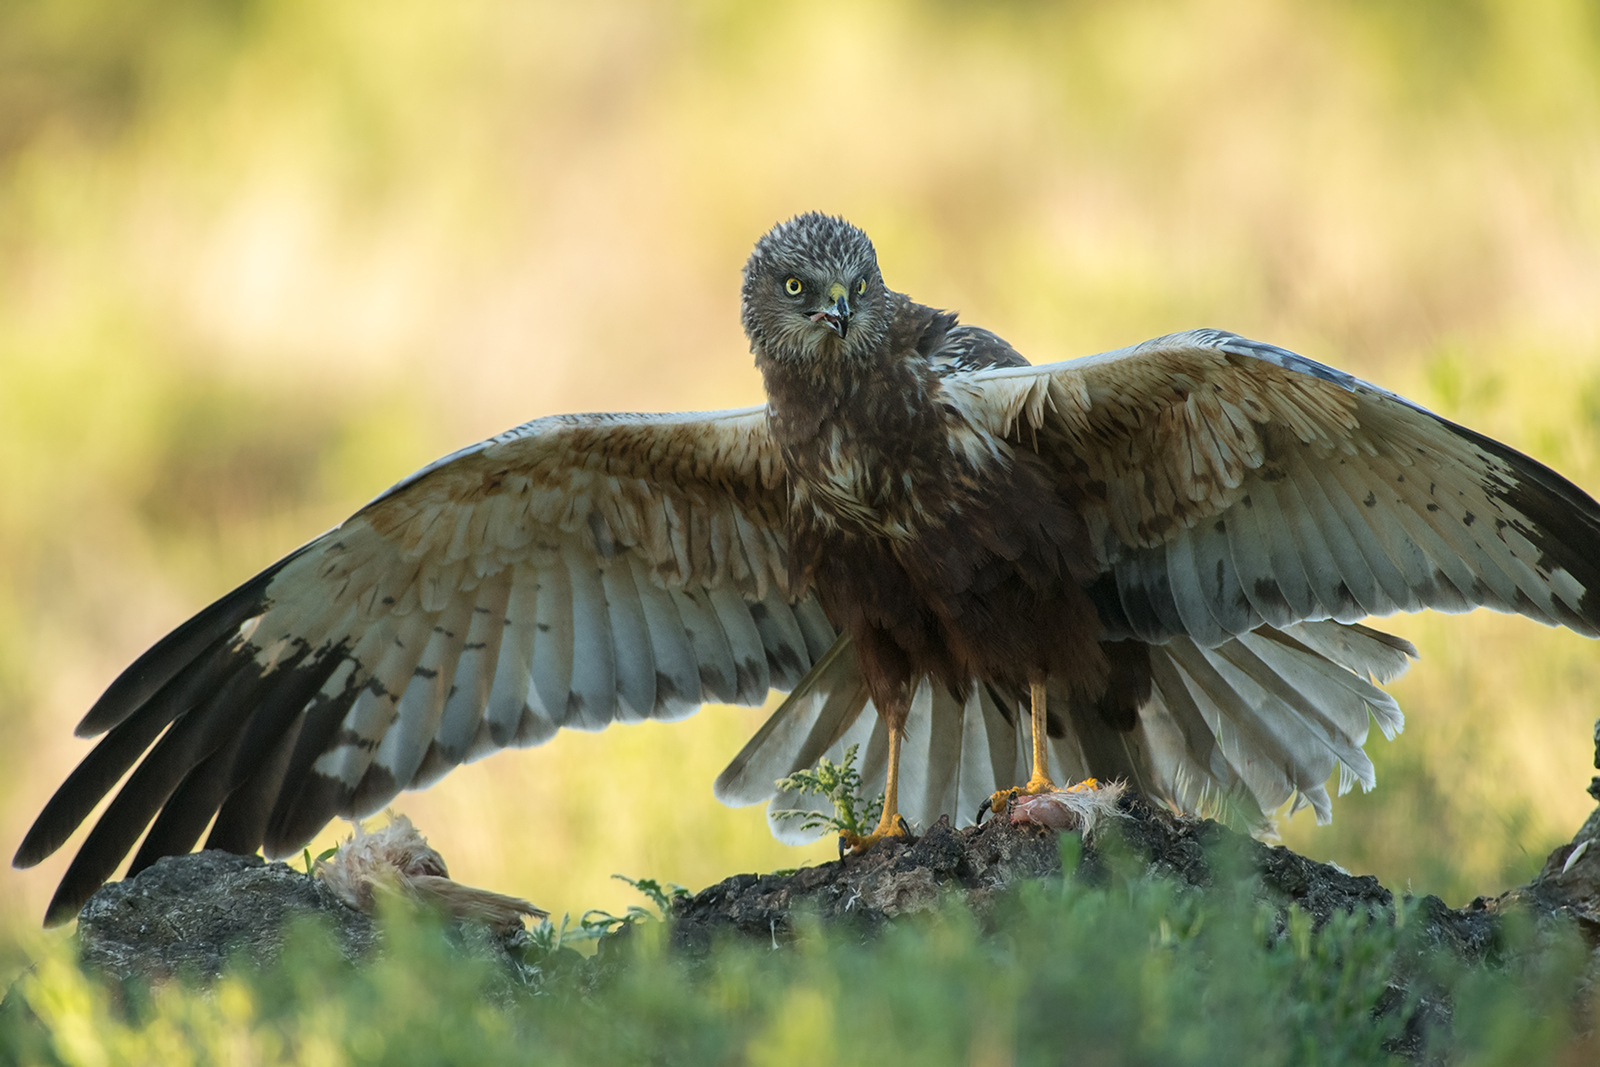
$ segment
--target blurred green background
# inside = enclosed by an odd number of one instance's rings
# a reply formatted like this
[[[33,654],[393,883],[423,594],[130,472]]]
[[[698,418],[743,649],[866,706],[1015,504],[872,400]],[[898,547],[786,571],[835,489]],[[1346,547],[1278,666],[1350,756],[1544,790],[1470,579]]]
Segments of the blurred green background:
[[[190,613],[439,453],[538,415],[563,410],[709,408],[759,402],[761,389],[737,321],[738,272],[752,240],[776,220],[812,208],[845,214],[874,235],[889,283],[1003,334],[1038,363],[1198,325],[1226,327],[1349,369],[1529,451],[1593,490],[1600,482],[1600,5],[1578,0],[1163,0],[815,5],[417,0],[9,0],[0,9],[0,750],[0,841],[6,852],[87,745],[70,728],[121,666]],[[1424,652],[1419,668],[1394,686],[1410,724],[1395,743],[1373,742],[1379,790],[1337,801],[1333,826],[1285,825],[1293,847],[1454,903],[1525,880],[1585,816],[1600,646],[1514,618],[1392,619]],[[612,871],[700,886],[740,870],[796,865],[827,855],[771,842],[761,811],[720,808],[709,783],[762,717],[753,709],[709,709],[687,723],[563,734],[545,748],[493,757],[400,802],[466,881],[524,895],[558,912],[633,902]],[[72,847],[38,870],[0,872],[0,943],[35,925]]]

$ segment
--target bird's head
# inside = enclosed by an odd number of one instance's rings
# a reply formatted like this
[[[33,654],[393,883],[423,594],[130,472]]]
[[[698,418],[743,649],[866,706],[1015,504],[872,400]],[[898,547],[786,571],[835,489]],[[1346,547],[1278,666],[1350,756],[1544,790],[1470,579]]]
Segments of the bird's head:
[[[758,241],[743,271],[742,320],[753,349],[781,362],[809,362],[858,356],[876,350],[886,336],[890,307],[872,243],[863,231],[840,218],[809,212],[777,225]]]

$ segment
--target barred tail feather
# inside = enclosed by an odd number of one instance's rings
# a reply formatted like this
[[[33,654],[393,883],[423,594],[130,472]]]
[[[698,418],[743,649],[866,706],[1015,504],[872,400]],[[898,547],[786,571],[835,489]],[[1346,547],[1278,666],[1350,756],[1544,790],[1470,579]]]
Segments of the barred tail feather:
[[[1327,783],[1337,769],[1341,794],[1356,784],[1370,790],[1376,778],[1363,747],[1372,721],[1389,737],[1404,725],[1398,706],[1374,683],[1398,676],[1416,652],[1409,643],[1363,626],[1321,621],[1276,629],[1267,625],[1211,648],[1184,637],[1149,647],[1153,686],[1133,731],[1119,732],[1093,714],[1078,714],[1067,693],[1051,691],[1052,733],[1046,744],[1052,777],[1063,783],[1090,777],[1119,779],[1182,812],[1232,815],[1261,828],[1283,803],[1312,808],[1322,823],[1332,817]],[[828,811],[824,798],[777,791],[776,781],[825,757],[838,764],[851,744],[858,746],[863,795],[873,796],[884,788],[888,736],[865,693],[855,649],[842,636],[718,778],[715,795],[732,806],[772,800],[769,816],[776,837],[792,844],[816,840],[822,831],[800,831],[800,820],[776,818],[782,810]],[[900,812],[915,828],[925,828],[944,814],[960,825],[972,822],[985,797],[1028,778],[1031,740],[1027,694],[979,682],[963,697],[925,678],[914,692],[902,745]]]
[[[856,651],[850,639],[840,636],[716,780],[713,791],[719,800],[731,806],[743,806],[768,800],[775,792],[774,782],[796,771],[813,766],[821,756],[841,747],[836,743],[861,715],[868,702]]]

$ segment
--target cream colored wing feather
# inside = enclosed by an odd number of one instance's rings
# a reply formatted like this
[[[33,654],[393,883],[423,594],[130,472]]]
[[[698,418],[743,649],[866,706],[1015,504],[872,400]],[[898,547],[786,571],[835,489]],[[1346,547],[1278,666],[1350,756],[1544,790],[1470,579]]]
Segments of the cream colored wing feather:
[[[1066,363],[952,375],[945,386],[970,420],[1022,449],[1035,449],[1060,472],[1062,494],[1089,517],[1108,577],[1095,594],[1111,633],[1159,643],[1181,635],[1209,647],[1262,627],[1326,619],[1346,621],[1424,607],[1457,612],[1481,605],[1597,636],[1600,626],[1600,505],[1573,484],[1532,459],[1366,382],[1277,348],[1218,331],[1193,331]]]
[[[381,808],[401,789],[425,786],[459,763],[508,745],[539,744],[564,727],[595,730],[615,721],[681,717],[707,701],[760,703],[772,686],[791,690],[833,642],[833,629],[813,598],[792,601],[786,594],[783,477],[762,408],[704,414],[562,416],[538,420],[451,455],[401,482],[341,524],[210,606],[150,650],[116,680],[79,726],[80,735],[108,733],[49,802],[14,860],[28,866],[57,850],[130,767],[134,769],[75,857],[50,909],[51,920],[70,918],[155,820],[131,869],[191,847],[210,824],[209,846],[282,855],[299,847],[335,815],[363,816]]]
[[[1354,624],[1363,617],[1428,607],[1457,612],[1484,605],[1596,635],[1600,628],[1600,507],[1583,491],[1537,462],[1368,383],[1274,347],[1208,329],[1164,337],[1135,347],[1064,363],[960,372],[942,378],[947,402],[981,432],[964,442],[999,454],[1035,451],[1059,473],[1058,492],[1090,522],[1103,576],[1091,589],[1108,638],[1150,642],[1153,689],[1133,731],[1118,734],[1095,719],[1067,715],[1050,742],[1052,772],[1064,779],[1116,775],[1186,811],[1229,805],[1254,822],[1289,800],[1331,817],[1326,782],[1337,767],[1340,790],[1375,782],[1363,746],[1371,721],[1390,736],[1404,723],[1397,706],[1374,684],[1396,676],[1415,653],[1407,643]],[[908,718],[902,812],[913,821],[972,813],[957,802],[1026,778],[1027,718],[1021,696],[976,682],[964,700],[924,681]],[[823,662],[718,779],[718,795],[730,803],[754,803],[773,795],[772,781],[859,742],[868,788],[881,788],[885,745],[874,716],[863,715],[859,675]],[[1069,694],[1051,692],[1051,709],[1070,708]],[[813,803],[785,794],[773,808]],[[775,826],[781,836],[795,837],[797,823]]]

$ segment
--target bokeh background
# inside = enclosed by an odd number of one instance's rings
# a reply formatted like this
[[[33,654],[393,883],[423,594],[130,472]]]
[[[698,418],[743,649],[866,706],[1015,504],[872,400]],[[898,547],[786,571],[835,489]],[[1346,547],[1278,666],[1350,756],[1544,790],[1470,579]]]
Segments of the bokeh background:
[[[1041,363],[1197,325],[1224,326],[1344,367],[1529,451],[1594,491],[1600,483],[1600,6],[1584,0],[1163,0],[809,5],[511,0],[12,0],[0,5],[0,813],[4,853],[87,745],[70,728],[122,665],[195,610],[437,454],[535,416],[565,410],[707,408],[757,403],[762,393],[737,321],[738,272],[752,240],[776,220],[813,207],[847,215],[873,234],[890,284],[996,330]],[[1590,726],[1600,712],[1600,646],[1525,621],[1482,615],[1390,620],[1423,649],[1421,666],[1394,686],[1410,724],[1395,743],[1372,742],[1379,790],[1339,801],[1333,826],[1287,823],[1286,842],[1403,890],[1438,892],[1454,903],[1525,880],[1589,810]],[[564,734],[542,749],[498,755],[400,801],[465,879],[575,913],[637,900],[613,871],[700,886],[737,871],[795,866],[827,855],[771,842],[760,810],[720,808],[709,783],[762,717],[753,709],[708,709],[687,723]],[[30,872],[0,870],[0,944],[35,926],[67,855]]]

